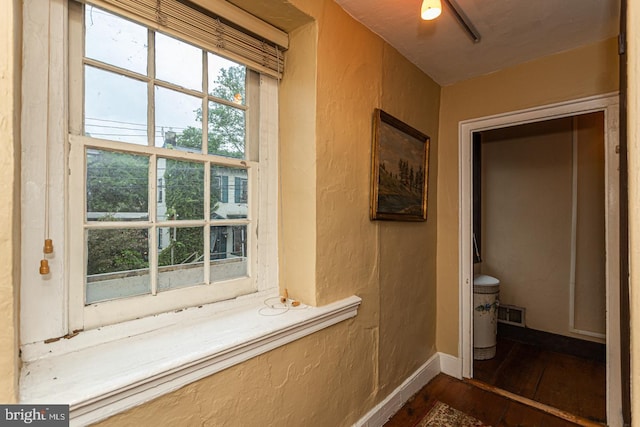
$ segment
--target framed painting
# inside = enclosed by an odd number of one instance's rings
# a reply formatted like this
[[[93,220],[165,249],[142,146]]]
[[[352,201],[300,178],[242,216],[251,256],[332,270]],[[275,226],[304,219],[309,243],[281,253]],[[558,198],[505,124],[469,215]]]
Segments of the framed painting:
[[[374,133],[372,149],[371,197],[370,216],[372,220],[425,221],[427,217],[427,201],[429,146],[430,138],[423,133],[381,110],[376,108],[374,119]]]

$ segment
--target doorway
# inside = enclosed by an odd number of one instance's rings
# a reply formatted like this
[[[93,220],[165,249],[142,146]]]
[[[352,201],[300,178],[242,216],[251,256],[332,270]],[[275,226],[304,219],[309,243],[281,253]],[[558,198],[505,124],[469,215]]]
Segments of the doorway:
[[[604,187],[605,201],[605,242],[607,257],[605,264],[606,310],[606,395],[607,418],[609,425],[621,425],[620,362],[619,321],[616,315],[619,311],[618,204],[618,157],[616,151],[618,143],[618,99],[617,95],[600,96],[495,116],[465,121],[460,126],[460,212],[460,336],[463,378],[473,378],[473,283],[474,271],[473,264],[475,252],[473,238],[473,179],[471,166],[473,158],[473,134],[503,128],[546,121],[599,112],[604,115],[605,165],[605,182]],[[572,324],[572,328],[576,329],[576,325]]]

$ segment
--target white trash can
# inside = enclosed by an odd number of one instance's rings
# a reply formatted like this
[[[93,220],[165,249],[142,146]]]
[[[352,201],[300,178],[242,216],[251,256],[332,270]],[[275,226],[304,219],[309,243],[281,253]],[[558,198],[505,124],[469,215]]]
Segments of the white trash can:
[[[474,357],[475,360],[485,360],[493,358],[496,353],[497,315],[499,300],[499,280],[494,277],[486,275],[477,275],[474,277],[473,290],[473,307],[474,335],[473,333]]]

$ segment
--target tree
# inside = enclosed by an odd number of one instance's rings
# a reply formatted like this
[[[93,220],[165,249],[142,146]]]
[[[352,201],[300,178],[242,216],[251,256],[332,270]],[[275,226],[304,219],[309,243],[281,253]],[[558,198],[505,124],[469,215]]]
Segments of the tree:
[[[123,220],[116,214],[136,212],[148,213],[149,171],[149,159],[144,156],[95,150],[89,150],[87,158],[87,211],[105,213],[101,219],[106,221]],[[88,238],[88,262],[87,275],[137,269],[148,268],[148,233],[146,229],[122,229],[111,230],[90,230]],[[175,219],[202,219],[204,215],[204,191],[203,164],[167,159],[164,176],[165,196],[169,214]],[[245,132],[244,110],[227,105],[210,102],[208,113],[208,139],[209,153],[238,158],[244,158]],[[204,249],[204,235],[202,227],[175,227],[170,245],[159,253],[159,266],[192,261],[202,257]],[[210,95],[231,101],[244,99],[246,74],[245,67],[236,66],[221,70]],[[189,127],[172,139],[170,145],[199,149],[202,147],[202,130],[194,127]],[[212,179],[210,207],[212,213],[217,209],[219,192]],[[194,111],[198,120],[202,121],[202,109]]]
[[[148,234],[146,229],[120,229],[108,230],[90,230],[88,234],[87,243],[88,246],[87,275],[90,275],[148,268]],[[101,220],[109,220],[108,216]]]
[[[200,163],[182,161],[167,159],[164,177],[165,181],[166,202],[170,219],[202,219],[204,215],[204,166]],[[197,259],[203,254],[204,242],[204,236],[201,227],[191,227],[187,228],[176,228],[170,245],[162,250],[159,256],[159,266],[172,265]]]
[[[113,214],[120,212],[147,212],[148,206],[148,165],[149,161],[147,157],[121,153],[116,153],[107,151],[89,150],[87,156],[87,211]]]
[[[237,158],[243,158],[245,151],[245,115],[242,109],[215,102],[210,102],[208,110],[208,130],[207,135],[208,153]],[[221,70],[215,81],[215,87],[211,90],[210,95],[230,101],[245,99],[245,92],[246,70],[244,66],[234,66]],[[200,149],[202,146],[202,129],[188,126],[177,138],[177,146]],[[202,108],[195,110],[197,120],[202,122]]]

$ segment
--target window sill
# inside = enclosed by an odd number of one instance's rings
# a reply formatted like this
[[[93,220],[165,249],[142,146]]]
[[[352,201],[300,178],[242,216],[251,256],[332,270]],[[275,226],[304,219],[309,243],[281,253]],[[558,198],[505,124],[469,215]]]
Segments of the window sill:
[[[137,333],[135,323],[150,322],[146,319],[130,322],[128,326],[116,325],[82,333],[72,339],[64,339],[49,345],[40,344],[23,347],[23,364],[20,386],[21,403],[69,404],[72,425],[86,425],[103,419],[288,343],[355,316],[362,299],[354,296],[320,307],[299,306],[277,315],[278,310],[266,307],[264,296],[258,298],[247,298],[241,307],[223,310],[208,306],[153,317],[157,329]]]

